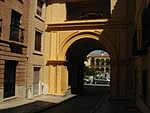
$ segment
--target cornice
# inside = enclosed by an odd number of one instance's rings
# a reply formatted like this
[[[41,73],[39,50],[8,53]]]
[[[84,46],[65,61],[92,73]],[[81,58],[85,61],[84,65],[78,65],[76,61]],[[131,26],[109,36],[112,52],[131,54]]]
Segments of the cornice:
[[[47,4],[56,3],[64,3],[68,0],[46,0]]]
[[[129,22],[118,21],[114,21],[107,19],[101,19],[99,20],[88,20],[74,21],[70,21],[55,23],[51,23],[47,25],[47,29],[46,30],[47,32],[52,31],[57,31],[70,30],[74,30],[79,29],[77,30],[84,29],[105,29],[120,28],[118,29],[123,28],[121,29],[126,28],[129,26]]]
[[[67,62],[65,61],[53,60],[48,60],[46,65],[48,66],[51,65],[55,66],[58,65],[62,65],[66,66],[67,64]]]
[[[27,45],[24,43],[10,40],[0,39],[0,43],[5,43],[6,44],[13,45],[16,46],[14,45],[19,46],[25,48],[27,48]]]

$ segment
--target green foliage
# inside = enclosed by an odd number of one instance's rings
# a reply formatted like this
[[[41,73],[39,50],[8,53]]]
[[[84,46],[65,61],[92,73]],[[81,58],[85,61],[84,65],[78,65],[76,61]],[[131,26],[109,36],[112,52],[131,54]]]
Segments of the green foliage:
[[[95,76],[97,74],[95,69],[93,68],[87,67],[89,66],[84,66],[84,75],[87,76]]]

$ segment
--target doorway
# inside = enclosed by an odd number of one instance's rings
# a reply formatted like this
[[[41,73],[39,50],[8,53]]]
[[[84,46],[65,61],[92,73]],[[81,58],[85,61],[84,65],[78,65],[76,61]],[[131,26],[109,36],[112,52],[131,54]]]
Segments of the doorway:
[[[39,86],[40,72],[40,67],[34,67],[33,78],[33,96],[35,96],[39,95]]]
[[[15,96],[15,91],[16,77],[16,68],[17,62],[15,61],[6,60],[5,62],[5,66],[4,79],[4,98],[8,98],[9,97]]]

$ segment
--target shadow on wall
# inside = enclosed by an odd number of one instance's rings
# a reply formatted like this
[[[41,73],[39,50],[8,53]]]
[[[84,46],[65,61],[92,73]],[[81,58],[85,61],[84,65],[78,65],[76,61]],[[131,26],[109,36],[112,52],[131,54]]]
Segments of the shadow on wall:
[[[107,24],[111,27],[110,28],[106,26],[106,30],[105,28],[101,35],[103,37],[98,40],[104,40],[105,43],[106,41],[106,48],[111,55],[112,57],[112,63],[111,61],[112,67],[111,71],[112,79],[111,83],[112,85],[112,96],[115,95],[126,96],[130,96],[129,92],[131,91],[129,90],[135,90],[133,86],[133,89],[129,89],[129,87],[132,87],[128,85],[134,85],[134,84],[133,80],[131,84],[128,83],[131,78],[132,80],[132,65],[129,65],[134,61],[132,61],[128,58],[131,58],[132,54],[132,41],[131,41],[134,35],[135,27],[135,21],[134,23],[135,17],[135,7],[136,3],[135,0],[127,0],[129,1],[123,0],[114,0],[114,7],[112,10],[111,19],[110,17]]]
[[[112,11],[111,18],[107,18],[109,19],[107,23],[106,22],[104,26],[104,30],[100,35],[99,41],[110,54],[112,61],[112,78],[113,89],[112,90],[114,95],[127,96],[128,94],[128,79],[127,75],[129,75],[129,73],[127,65],[131,63],[128,60],[131,54],[131,48],[130,37],[132,37],[133,36],[128,36],[129,30],[129,23],[130,25],[130,26],[134,26],[134,24],[133,23],[130,24],[131,19],[132,20],[134,20],[134,14],[132,10],[131,6],[127,5],[131,3],[128,1],[118,0],[112,4],[114,4],[114,7]],[[73,66],[77,65],[74,69],[76,69],[74,72],[81,71],[78,69],[77,68],[80,66],[75,62],[75,65]],[[81,60],[81,56],[78,60],[78,61]],[[99,29],[102,29],[100,25]],[[89,43],[90,46],[93,43]],[[82,49],[79,49],[80,53]],[[87,45],[87,43],[85,47],[89,46]],[[74,59],[77,60],[77,58]],[[129,7],[129,9],[127,8]],[[74,56],[76,56],[75,54]],[[81,65],[80,67],[82,67]],[[81,73],[82,75],[82,72]]]

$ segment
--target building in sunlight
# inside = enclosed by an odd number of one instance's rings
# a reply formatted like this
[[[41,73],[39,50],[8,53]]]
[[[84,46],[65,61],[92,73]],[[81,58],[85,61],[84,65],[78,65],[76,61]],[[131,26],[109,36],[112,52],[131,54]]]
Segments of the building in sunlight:
[[[44,82],[46,78],[43,77],[45,77],[44,74],[45,67],[44,50],[45,45],[44,44],[45,38],[46,21],[45,23],[46,17],[46,1],[44,0],[30,0],[29,5],[30,6],[29,11],[29,16],[28,23],[29,21],[28,34],[28,47],[27,51],[28,57],[27,76],[28,74],[27,81],[27,97],[30,98],[44,94],[47,94],[48,87],[46,83],[45,85]]]
[[[85,61],[84,62],[86,71],[85,69],[84,81],[85,80],[87,79],[85,78],[93,77],[94,81],[90,83],[92,83],[92,84],[97,82],[98,83],[103,83],[107,84],[107,82],[110,82],[111,68],[110,59],[111,61],[110,56],[107,52],[106,52],[102,50],[96,50],[88,54]],[[93,71],[91,74],[90,71]],[[89,71],[86,70],[89,69]],[[84,82],[87,83],[86,81]]]
[[[19,97],[26,97],[26,88],[27,82],[26,69],[28,57],[27,57],[28,37],[28,27],[29,20],[28,22],[29,6],[29,1],[31,0],[0,0],[0,101],[5,100],[12,98]]]
[[[84,61],[89,53],[95,50],[104,50],[108,52],[111,59],[111,64],[109,67],[109,74],[111,68],[111,96],[124,98],[130,100],[135,101],[142,112],[149,113],[150,99],[150,57],[150,40],[149,36],[150,22],[150,0],[0,0],[0,101],[6,100],[12,98],[25,97],[30,98],[41,95],[46,94],[61,96],[67,95],[69,91],[73,94],[78,94],[83,88]],[[92,56],[89,65],[97,68],[98,65],[101,65],[99,73],[108,71],[107,66],[103,68],[108,61],[104,59],[109,59],[106,54],[105,57],[92,61]]]
[[[91,67],[89,68],[93,68],[96,72],[96,73],[100,75],[103,74],[105,75],[106,74],[110,75],[110,69],[111,71],[110,66],[111,68],[110,63],[110,56],[107,52],[103,51],[97,52],[99,51],[94,51],[96,52],[93,52],[87,55],[87,59],[86,57],[87,60],[85,61],[85,65]]]

